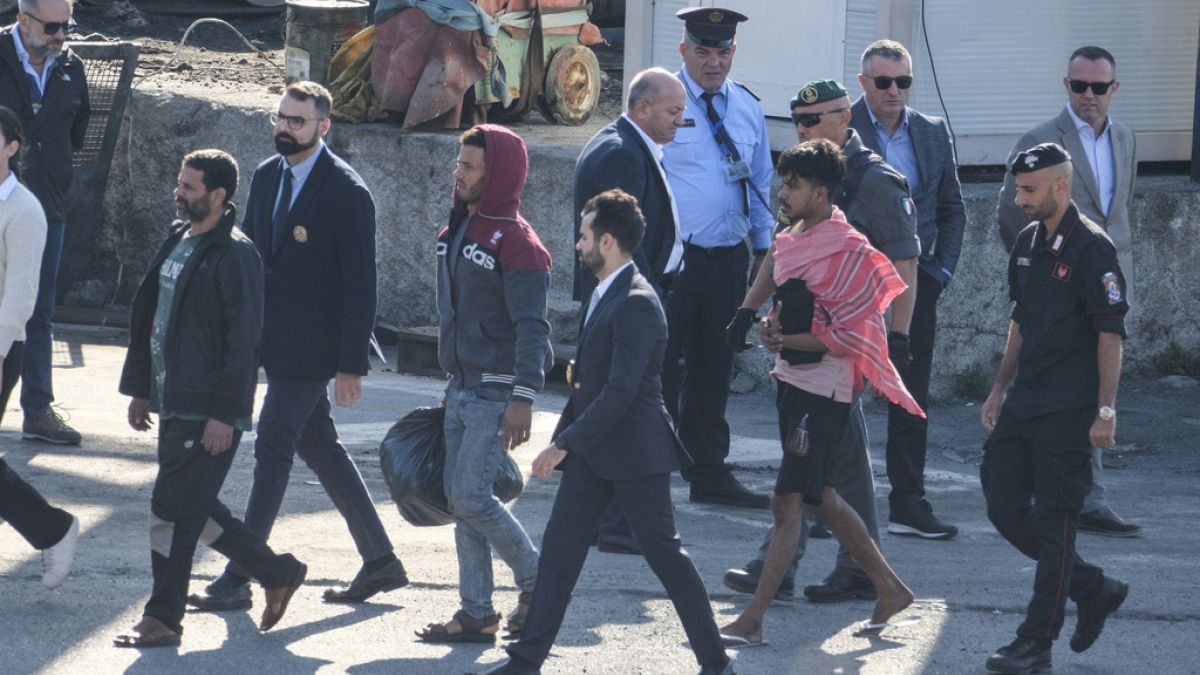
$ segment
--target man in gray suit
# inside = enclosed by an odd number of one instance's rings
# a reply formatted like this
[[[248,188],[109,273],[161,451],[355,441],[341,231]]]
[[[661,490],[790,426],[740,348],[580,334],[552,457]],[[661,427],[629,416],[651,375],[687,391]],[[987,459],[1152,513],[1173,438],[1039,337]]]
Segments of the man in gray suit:
[[[864,50],[857,79],[864,93],[852,106],[851,126],[857,131],[865,145],[880,156],[907,179],[918,218],[917,231],[920,242],[916,295],[908,337],[909,360],[893,358],[911,395],[927,411],[939,296],[952,277],[958,262],[966,219],[953,147],[944,118],[930,117],[907,106],[909,90],[913,82],[911,58],[905,46],[892,40],[878,40]],[[924,476],[927,450],[928,421],[893,404],[889,406],[886,464],[891,490],[889,497],[889,533],[932,539],[948,539],[957,535],[957,528],[936,518],[925,496]],[[889,339],[889,350],[902,346]]]
[[[1096,46],[1084,46],[1072,52],[1063,82],[1069,103],[1058,116],[1031,129],[1018,140],[1006,163],[1010,167],[1018,152],[1046,141],[1062,145],[1071,156],[1074,169],[1072,188],[1073,200],[1082,214],[1105,229],[1116,249],[1119,262],[1127,283],[1126,298],[1133,305],[1134,285],[1130,208],[1135,185],[1137,164],[1135,135],[1129,128],[1109,118],[1108,108],[1120,85],[1115,76],[1115,60],[1111,52]],[[1107,505],[1102,478],[1102,451],[1097,447],[1093,451],[1093,487],[1079,516],[1079,530],[1118,537],[1134,537],[1142,534],[1142,528],[1121,518]],[[1001,238],[1010,253],[1018,233],[1029,223],[1029,218],[1015,203],[1016,189],[1011,169],[1006,174],[997,209]]]

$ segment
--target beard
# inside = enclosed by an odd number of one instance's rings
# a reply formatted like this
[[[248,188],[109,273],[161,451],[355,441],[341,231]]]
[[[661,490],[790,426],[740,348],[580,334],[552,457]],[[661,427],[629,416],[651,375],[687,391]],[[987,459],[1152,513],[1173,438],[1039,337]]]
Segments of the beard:
[[[595,276],[604,268],[605,260],[594,248],[591,249],[580,252],[580,263],[589,273]]]
[[[177,211],[180,217],[192,223],[203,221],[206,218],[211,214],[212,208],[206,199],[202,198],[194,202],[190,202],[180,199],[176,200]]]
[[[299,142],[296,138],[285,132],[274,135],[274,144],[278,153],[286,157],[300,153],[313,147],[319,142],[319,134],[314,134],[312,139],[306,143]]]

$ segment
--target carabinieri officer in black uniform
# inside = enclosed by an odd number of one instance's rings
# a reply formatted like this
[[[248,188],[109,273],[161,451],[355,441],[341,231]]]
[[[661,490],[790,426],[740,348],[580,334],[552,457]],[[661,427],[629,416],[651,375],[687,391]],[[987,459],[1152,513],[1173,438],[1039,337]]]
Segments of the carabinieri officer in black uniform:
[[[1080,214],[1071,199],[1072,164],[1066,151],[1058,144],[1044,143],[1016,155],[1011,167],[1017,186],[1016,204],[1034,220],[1019,235],[1009,262],[1009,286],[1013,307],[1007,345],[991,392],[981,411],[981,422],[992,434],[986,443],[981,476],[989,517],[999,532],[1021,552],[1037,561],[1033,596],[1015,641],[986,660],[990,672],[1012,673],[1050,669],[1052,643],[1059,635],[1067,598],[1076,601],[1078,620],[1069,646],[1078,653],[1088,649],[1098,637],[1108,616],[1118,609],[1128,593],[1129,585],[1105,576],[1101,569],[1082,560],[1075,550],[1077,516],[1091,485],[1091,448],[1114,445],[1116,396],[1127,310],[1126,288],[1113,243],[1099,226]]]

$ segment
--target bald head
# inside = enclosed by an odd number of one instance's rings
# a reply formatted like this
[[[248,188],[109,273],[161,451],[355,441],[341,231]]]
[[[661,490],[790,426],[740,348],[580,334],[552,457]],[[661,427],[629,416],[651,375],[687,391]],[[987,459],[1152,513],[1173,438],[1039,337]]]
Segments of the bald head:
[[[683,85],[678,78],[665,69],[656,67],[639,72],[631,82],[626,114],[639,128],[656,143],[661,145],[673,140],[677,129],[683,124],[682,114],[686,105],[686,97]]]

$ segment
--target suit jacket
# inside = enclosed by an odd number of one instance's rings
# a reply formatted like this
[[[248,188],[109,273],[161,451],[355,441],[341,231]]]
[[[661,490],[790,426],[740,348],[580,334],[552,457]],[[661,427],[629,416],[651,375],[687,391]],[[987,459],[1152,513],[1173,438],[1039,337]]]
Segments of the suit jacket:
[[[358,173],[325,146],[291,207],[282,243],[268,251],[273,214],[285,159],[278,155],[264,161],[256,169],[251,183],[242,230],[254,241],[263,260],[265,276],[265,305],[261,360],[269,378],[285,381],[328,381],[338,372],[367,375],[369,340],[374,326],[376,306],[375,209],[371,194]]]
[[[1081,213],[1104,229],[1116,248],[1120,266],[1128,284],[1133,285],[1132,237],[1130,217],[1130,208],[1135,186],[1137,163],[1135,134],[1127,127],[1113,120],[1111,130],[1111,141],[1114,157],[1114,192],[1107,217],[1101,210],[1099,192],[1095,177],[1070,115],[1065,107],[1058,116],[1035,127],[1020,137],[1005,164],[1010,167],[1017,153],[1041,143],[1050,142],[1058,143],[1070,153],[1075,168],[1072,187],[1072,199]],[[1016,191],[1012,172],[1007,170],[997,209],[1001,237],[1007,250],[1011,251],[1017,235],[1031,220],[1014,203]]]
[[[666,319],[657,293],[633,265],[621,271],[580,330],[572,380],[572,392],[553,435],[559,446],[567,449],[568,456],[561,466],[568,470],[572,462],[583,461],[595,475],[607,480],[622,480],[670,472],[693,463],[679,440],[662,399],[660,374],[667,336]]]
[[[945,119],[925,115],[911,108],[907,108],[909,131],[920,176],[919,184],[911,196],[916,207],[918,220],[917,232],[921,249],[919,264],[922,269],[944,285],[950,281],[958,263],[966,221],[965,211],[953,148]],[[852,106],[851,124],[868,148],[882,156],[878,135],[872,124],[865,97],[861,97]]]
[[[661,295],[665,267],[669,260],[675,241],[675,225],[669,194],[653,155],[632,123],[622,116],[602,129],[586,144],[577,161],[574,176],[574,235],[578,241],[581,220],[580,212],[588,200],[605,190],[620,188],[637,200],[646,222],[644,238],[634,255],[634,262]],[[575,267],[574,300],[588,300],[597,283],[595,277],[582,268],[576,254]]]

